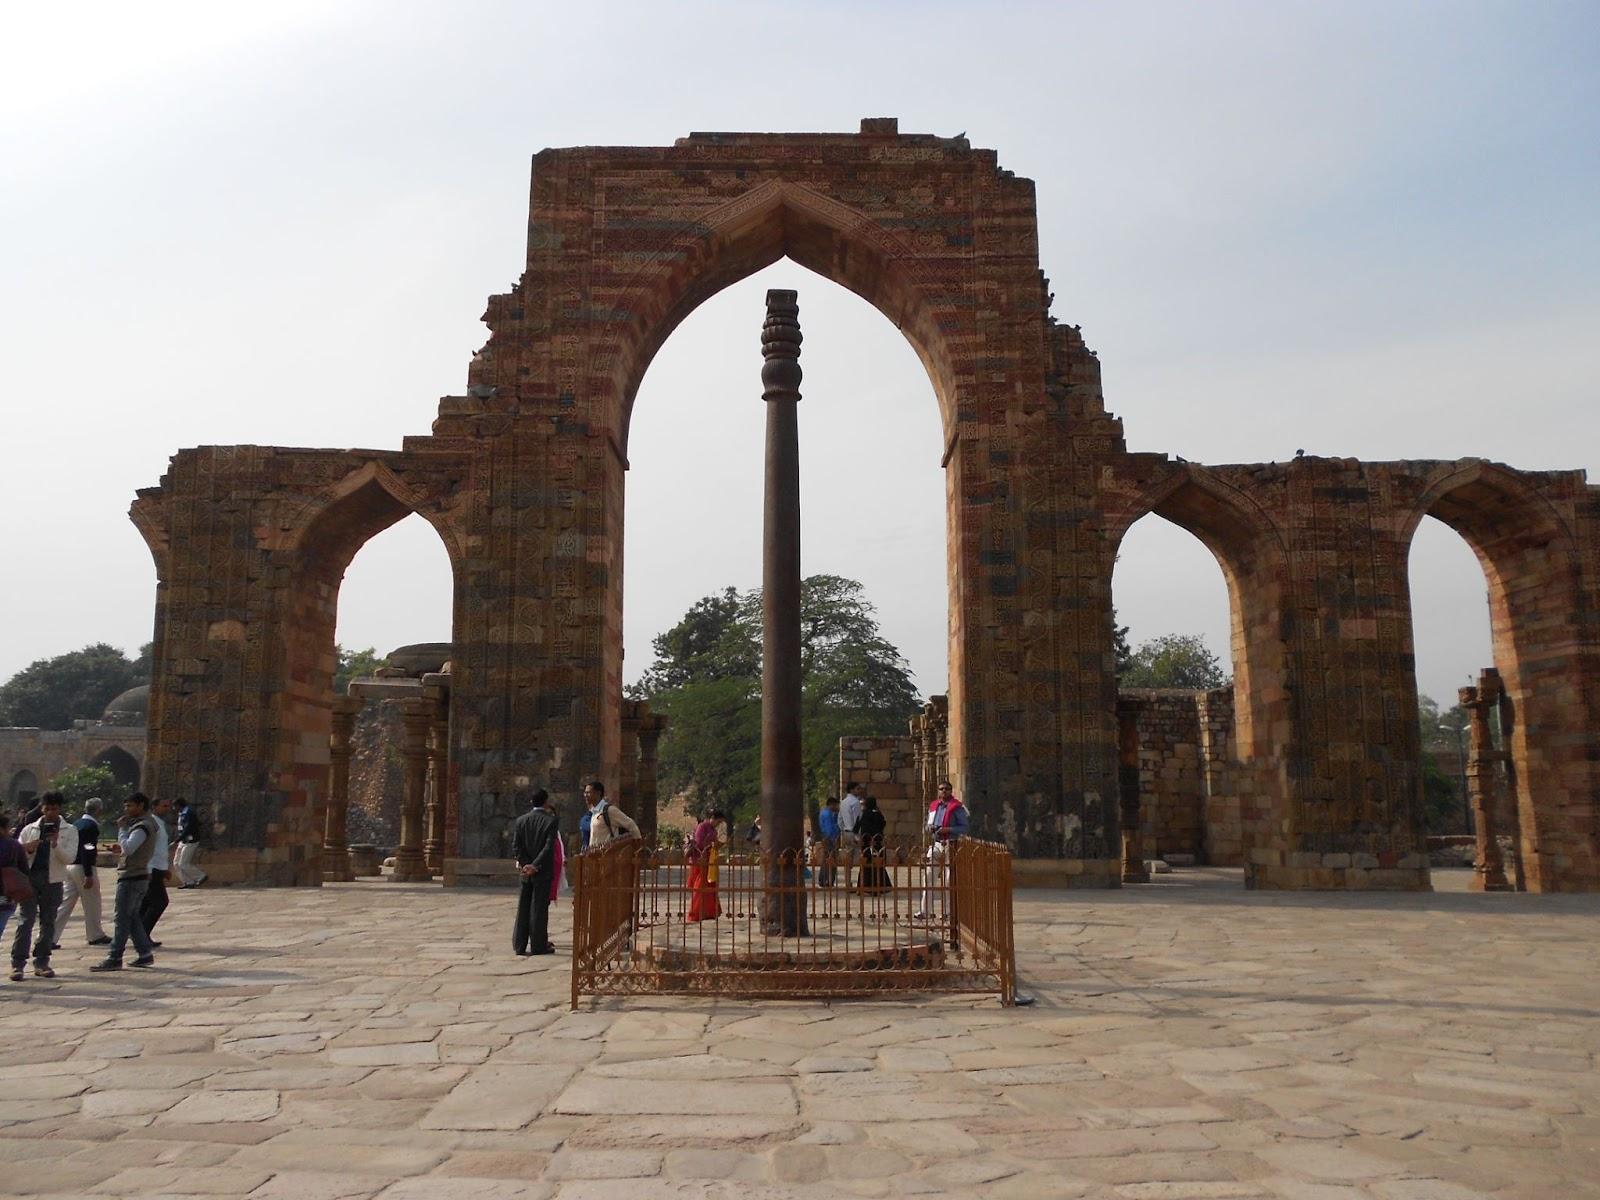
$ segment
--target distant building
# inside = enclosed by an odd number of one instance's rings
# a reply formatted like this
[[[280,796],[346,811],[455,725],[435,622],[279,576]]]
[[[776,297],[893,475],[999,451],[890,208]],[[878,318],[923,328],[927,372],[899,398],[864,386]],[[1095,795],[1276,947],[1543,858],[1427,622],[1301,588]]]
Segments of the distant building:
[[[13,812],[42,790],[55,775],[70,767],[91,764],[109,767],[118,781],[139,788],[144,766],[150,686],[144,685],[128,690],[110,701],[99,720],[79,720],[71,730],[42,730],[34,728],[0,728],[0,785],[5,789],[0,803]]]

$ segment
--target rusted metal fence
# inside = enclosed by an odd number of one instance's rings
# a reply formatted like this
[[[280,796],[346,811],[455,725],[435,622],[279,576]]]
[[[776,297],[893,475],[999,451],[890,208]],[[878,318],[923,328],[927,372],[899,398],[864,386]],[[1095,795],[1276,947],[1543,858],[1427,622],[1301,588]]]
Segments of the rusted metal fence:
[[[574,888],[572,1005],[582,996],[675,993],[789,996],[814,996],[885,992],[996,992],[1007,1006],[1015,996],[1011,856],[1004,846],[970,839],[926,849],[780,858],[776,863],[764,853],[720,851],[715,867],[687,862],[681,849],[625,839],[571,860]],[[773,914],[788,914],[790,929],[774,924]]]

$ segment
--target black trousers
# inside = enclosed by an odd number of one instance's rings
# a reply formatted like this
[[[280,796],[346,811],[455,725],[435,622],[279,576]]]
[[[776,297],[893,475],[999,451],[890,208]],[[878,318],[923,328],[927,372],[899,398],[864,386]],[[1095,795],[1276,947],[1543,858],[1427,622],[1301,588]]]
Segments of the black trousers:
[[[35,899],[18,906],[17,920],[11,953],[12,968],[20,969],[25,963],[31,949],[36,966],[48,967],[56,935],[56,915],[61,904],[64,885],[50,883],[47,874],[28,876],[35,892]],[[38,936],[36,940],[31,939],[37,922]]]
[[[521,879],[517,910],[513,934],[513,949],[520,954],[527,951],[538,953],[550,944],[548,934],[548,915],[554,872],[550,869]]]
[[[166,883],[169,872],[165,870],[153,870],[150,874],[150,883],[141,907],[142,923],[147,934],[152,935],[158,921],[168,906],[169,901]]]

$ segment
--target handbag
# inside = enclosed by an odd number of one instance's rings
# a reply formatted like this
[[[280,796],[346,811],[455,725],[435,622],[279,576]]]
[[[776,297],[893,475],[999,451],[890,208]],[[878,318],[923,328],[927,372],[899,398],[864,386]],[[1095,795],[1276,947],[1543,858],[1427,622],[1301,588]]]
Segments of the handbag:
[[[7,900],[20,905],[32,902],[35,898],[34,888],[26,875],[20,870],[11,866],[0,867],[0,886]]]

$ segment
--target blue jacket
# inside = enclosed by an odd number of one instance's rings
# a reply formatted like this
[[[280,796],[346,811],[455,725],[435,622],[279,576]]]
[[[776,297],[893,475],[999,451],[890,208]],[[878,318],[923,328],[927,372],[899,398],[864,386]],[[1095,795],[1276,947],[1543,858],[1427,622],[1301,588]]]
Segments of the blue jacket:
[[[839,835],[839,814],[830,808],[824,807],[818,813],[818,826],[822,838],[830,842],[836,842]]]
[[[967,835],[969,814],[964,804],[953,797],[947,802],[942,802],[929,809],[927,827],[937,840],[945,840],[954,841]],[[951,814],[947,828],[944,821],[946,804],[954,806],[955,811]]]

